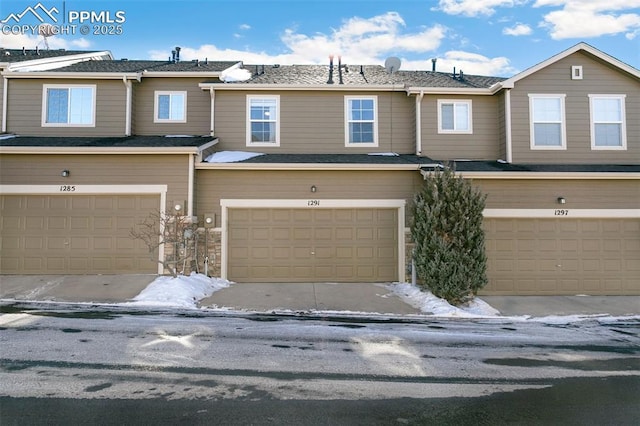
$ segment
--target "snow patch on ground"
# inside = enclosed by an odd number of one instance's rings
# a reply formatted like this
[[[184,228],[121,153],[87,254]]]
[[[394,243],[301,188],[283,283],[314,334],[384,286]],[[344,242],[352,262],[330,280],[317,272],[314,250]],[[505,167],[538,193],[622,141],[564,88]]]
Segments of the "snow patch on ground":
[[[192,273],[190,276],[180,275],[176,278],[169,276],[161,276],[157,278],[130,302],[124,303],[126,305],[166,307],[197,308],[199,301],[209,296],[217,291],[227,287],[231,284],[229,281],[217,278],[211,278],[201,274]]]
[[[457,307],[450,304],[445,300],[435,296],[431,293],[427,291],[423,291],[413,284],[407,283],[396,283],[389,286],[392,291],[405,302],[427,314],[431,314],[440,317],[458,317],[463,318],[486,317],[493,317],[500,316],[500,312],[492,307],[487,303],[476,297],[465,305]]]
[[[204,161],[211,163],[225,163],[238,162],[246,160],[255,157],[260,156],[265,154],[261,153],[239,151],[219,151],[221,152],[216,152],[208,156]]]

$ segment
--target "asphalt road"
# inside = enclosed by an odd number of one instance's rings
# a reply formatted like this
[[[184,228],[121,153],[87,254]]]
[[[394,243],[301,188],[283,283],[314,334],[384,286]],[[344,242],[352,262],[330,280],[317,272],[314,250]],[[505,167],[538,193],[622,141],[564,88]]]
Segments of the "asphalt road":
[[[604,319],[570,324],[547,324],[528,321],[510,322],[503,320],[429,320],[414,322],[391,318],[323,318],[210,314],[190,312],[154,314],[117,311],[29,311],[5,306],[0,321],[0,425],[107,424],[335,425],[472,424],[638,424],[640,420],[640,324],[639,320],[613,321]]]

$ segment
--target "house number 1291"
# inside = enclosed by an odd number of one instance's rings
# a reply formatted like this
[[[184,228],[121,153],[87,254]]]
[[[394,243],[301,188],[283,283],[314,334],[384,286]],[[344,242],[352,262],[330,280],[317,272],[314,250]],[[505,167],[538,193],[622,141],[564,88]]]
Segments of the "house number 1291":
[[[308,200],[307,205],[308,206],[310,206],[315,207],[320,205],[320,201],[318,200]]]

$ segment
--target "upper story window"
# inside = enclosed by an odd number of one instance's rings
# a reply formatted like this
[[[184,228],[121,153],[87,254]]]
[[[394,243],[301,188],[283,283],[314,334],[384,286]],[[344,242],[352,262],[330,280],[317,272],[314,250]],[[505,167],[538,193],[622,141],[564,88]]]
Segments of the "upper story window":
[[[535,95],[529,94],[530,118],[530,143],[531,149],[566,149],[565,99],[565,94],[551,94]]]
[[[43,103],[42,126],[49,127],[95,127],[95,101],[96,85],[43,85]]]
[[[625,100],[625,95],[589,95],[590,102],[591,146],[592,150],[626,150]]]
[[[472,134],[472,104],[471,100],[438,100],[438,133],[449,133]]]
[[[378,146],[377,107],[377,96],[356,97],[348,95],[345,99],[345,146],[366,146],[373,147]]]
[[[280,142],[280,128],[279,109],[280,98],[276,95],[259,96],[250,94],[247,98],[247,146],[279,146]]]
[[[186,123],[187,91],[155,91],[154,114],[154,123]]]

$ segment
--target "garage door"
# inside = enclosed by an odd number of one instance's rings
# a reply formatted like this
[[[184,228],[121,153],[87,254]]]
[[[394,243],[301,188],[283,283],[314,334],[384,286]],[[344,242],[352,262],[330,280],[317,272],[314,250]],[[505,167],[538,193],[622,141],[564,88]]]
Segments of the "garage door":
[[[578,294],[605,295],[640,294],[640,219],[485,219],[489,285],[482,294],[560,294],[574,295]]]
[[[70,274],[157,273],[157,263],[151,260],[146,246],[130,237],[129,232],[134,225],[141,222],[151,211],[157,211],[160,205],[159,195],[2,195],[0,199],[1,206],[0,241],[1,266],[3,274]]]
[[[231,208],[228,213],[228,276],[230,280],[241,282],[381,282],[398,280],[398,209],[359,208],[355,209],[307,209],[271,208],[257,209]]]

